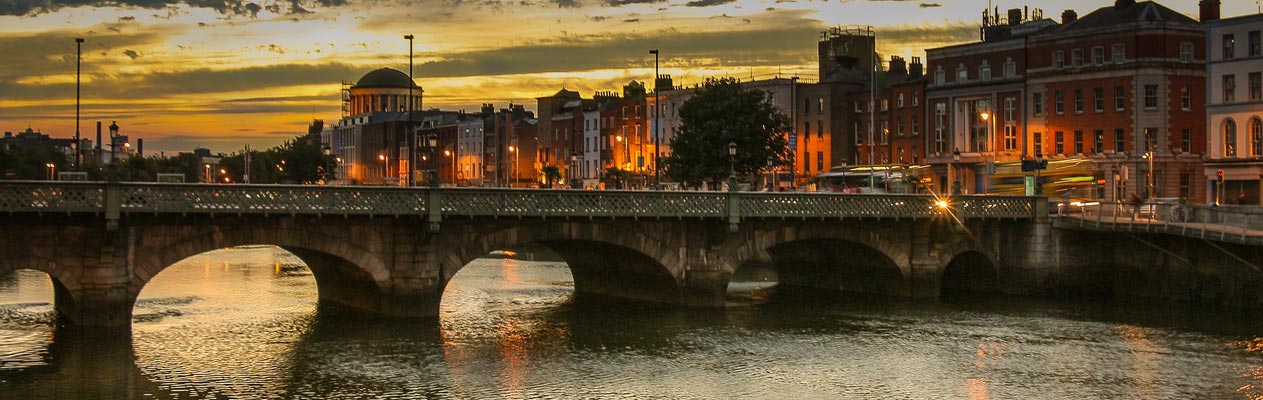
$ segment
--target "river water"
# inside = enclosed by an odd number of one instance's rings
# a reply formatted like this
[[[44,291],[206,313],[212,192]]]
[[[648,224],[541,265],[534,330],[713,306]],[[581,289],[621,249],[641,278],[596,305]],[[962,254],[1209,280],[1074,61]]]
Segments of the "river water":
[[[0,399],[159,398],[316,398],[320,399],[451,398],[628,398],[717,399],[738,398],[977,399],[1058,398],[1181,399],[1248,399],[1263,396],[1263,324],[1252,314],[1111,303],[1070,303],[1003,298],[977,299],[940,303],[827,295],[771,297],[767,303],[753,304],[760,291],[736,295],[727,310],[679,310],[615,303],[575,304],[570,273],[564,264],[481,258],[458,273],[446,290],[438,322],[381,320],[317,308],[316,282],[297,258],[275,247],[224,249],[187,259],[159,274],[140,294],[130,335],[81,335],[53,329],[52,288],[46,275],[28,270],[0,277]],[[733,284],[734,288],[760,288],[760,284]]]

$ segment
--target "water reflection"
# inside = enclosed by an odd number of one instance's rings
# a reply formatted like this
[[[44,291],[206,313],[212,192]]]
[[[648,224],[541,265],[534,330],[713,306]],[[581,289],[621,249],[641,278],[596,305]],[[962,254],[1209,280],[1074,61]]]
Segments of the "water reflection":
[[[159,275],[142,293],[131,334],[118,337],[81,335],[52,328],[51,287],[45,274],[26,271],[0,278],[0,391],[35,398],[823,398],[933,399],[942,398],[1259,398],[1263,367],[1263,329],[1249,314],[1134,306],[1116,303],[1069,303],[1000,298],[978,298],[943,304],[815,292],[763,291],[769,302],[720,311],[675,309],[614,302],[575,301],[571,276],[564,264],[482,259],[464,269],[449,283],[437,322],[383,320],[317,305],[315,281],[295,257],[278,249],[265,247],[222,251],[186,260]]]

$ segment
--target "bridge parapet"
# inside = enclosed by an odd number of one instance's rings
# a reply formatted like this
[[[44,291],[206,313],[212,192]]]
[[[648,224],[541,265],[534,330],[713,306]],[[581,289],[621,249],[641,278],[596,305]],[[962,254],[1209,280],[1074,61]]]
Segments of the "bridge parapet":
[[[474,217],[587,218],[681,218],[722,219],[734,224],[743,219],[792,218],[842,219],[927,219],[953,214],[958,219],[1031,219],[1040,217],[1042,198],[1011,196],[963,196],[943,198],[927,195],[895,195],[810,193],[546,190],[462,188],[407,188],[356,186],[236,185],[22,181],[0,182],[0,213],[85,213],[106,215],[109,220],[127,214],[343,215],[423,216],[436,223],[446,216]]]

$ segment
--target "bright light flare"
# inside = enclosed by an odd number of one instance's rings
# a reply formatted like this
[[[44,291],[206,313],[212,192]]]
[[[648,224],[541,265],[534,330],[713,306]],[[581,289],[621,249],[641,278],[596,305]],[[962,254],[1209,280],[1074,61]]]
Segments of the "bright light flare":
[[[946,200],[936,200],[934,204],[940,209],[946,209],[950,207],[950,203]]]

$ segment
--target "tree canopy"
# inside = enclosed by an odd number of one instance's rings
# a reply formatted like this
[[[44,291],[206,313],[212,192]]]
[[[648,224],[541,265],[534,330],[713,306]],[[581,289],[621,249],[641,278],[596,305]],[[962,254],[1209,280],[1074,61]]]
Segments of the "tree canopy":
[[[788,144],[785,134],[791,129],[789,117],[778,111],[765,91],[745,89],[736,78],[710,78],[696,92],[678,108],[682,124],[671,141],[671,153],[663,162],[664,173],[673,180],[697,188],[703,181],[722,182],[730,173],[729,142],[736,145],[736,155],[731,157],[732,167],[738,176],[756,175],[766,169],[769,158],[777,165],[786,165],[789,155]]]

